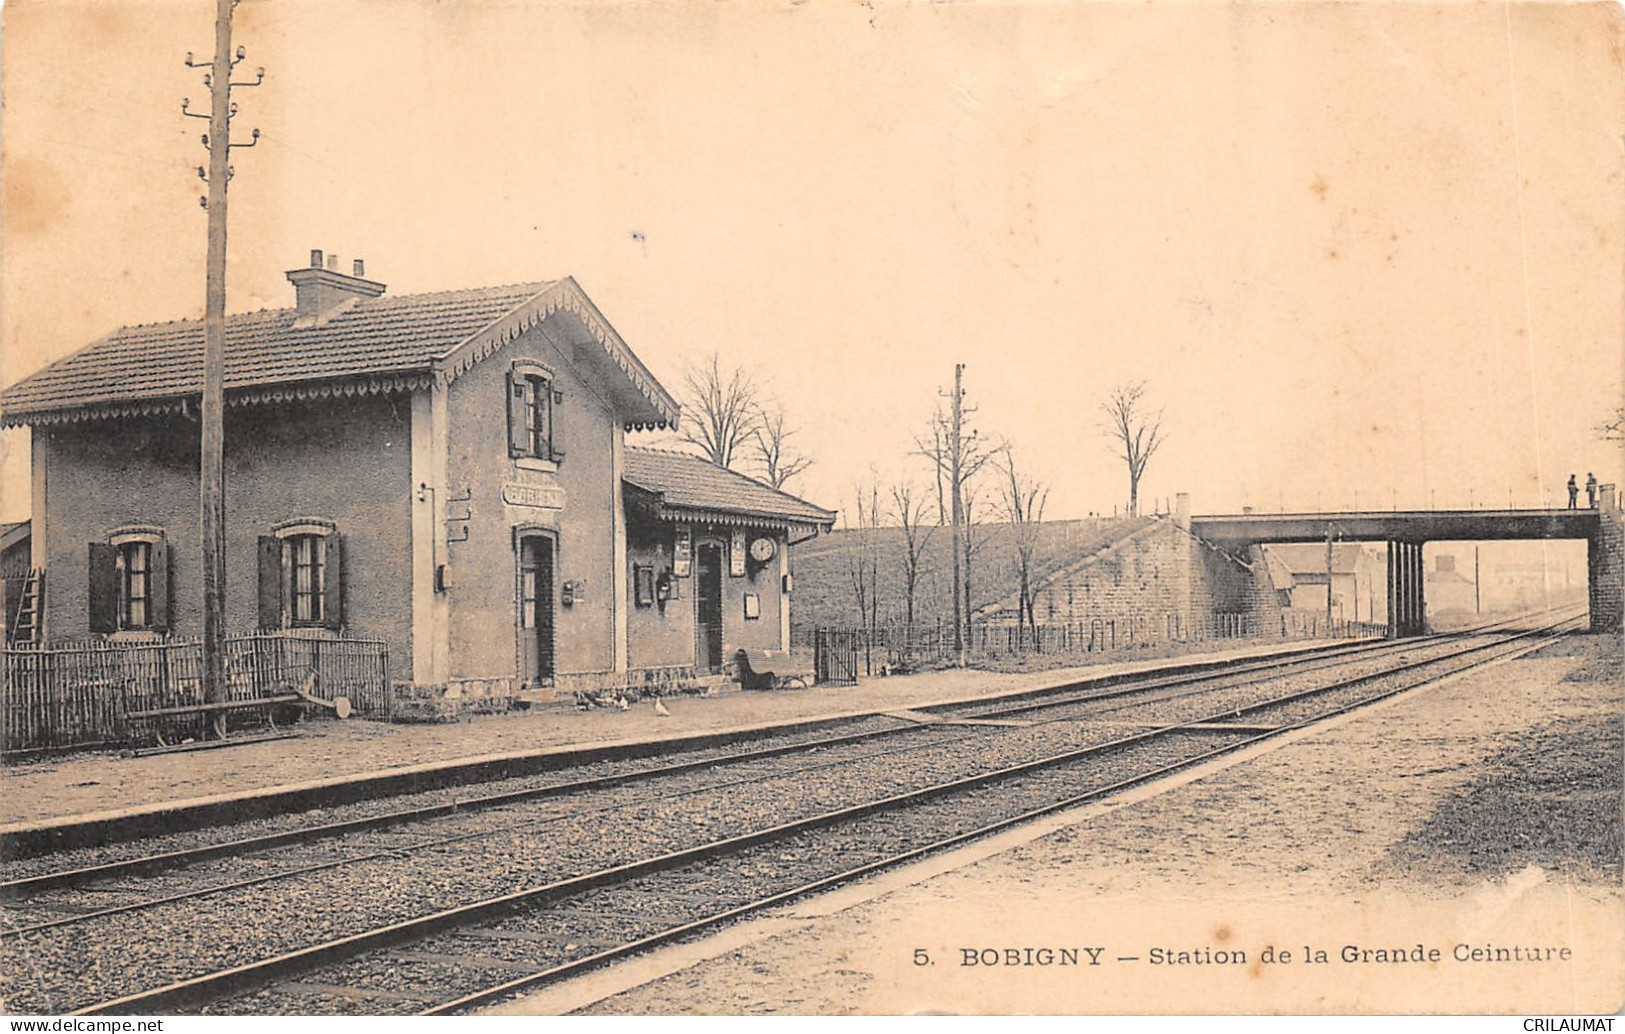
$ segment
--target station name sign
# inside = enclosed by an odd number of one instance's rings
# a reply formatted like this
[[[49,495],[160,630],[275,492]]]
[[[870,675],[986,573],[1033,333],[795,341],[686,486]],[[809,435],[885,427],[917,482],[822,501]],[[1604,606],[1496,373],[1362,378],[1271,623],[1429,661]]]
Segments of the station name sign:
[[[561,510],[565,507],[565,490],[559,485],[532,485],[514,482],[508,482],[502,486],[502,496],[504,503],[514,506]]]

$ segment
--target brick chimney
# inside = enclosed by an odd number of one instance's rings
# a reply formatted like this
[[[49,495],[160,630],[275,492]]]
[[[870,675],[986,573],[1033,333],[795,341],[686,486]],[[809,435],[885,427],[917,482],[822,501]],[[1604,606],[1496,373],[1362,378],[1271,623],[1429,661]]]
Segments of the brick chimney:
[[[295,285],[297,313],[294,328],[318,327],[348,309],[361,299],[378,297],[386,290],[386,284],[365,279],[363,262],[359,258],[353,262],[353,274],[348,275],[338,272],[338,259],[336,255],[327,255],[325,268],[323,251],[314,248],[310,254],[310,267],[288,271],[285,276]]]

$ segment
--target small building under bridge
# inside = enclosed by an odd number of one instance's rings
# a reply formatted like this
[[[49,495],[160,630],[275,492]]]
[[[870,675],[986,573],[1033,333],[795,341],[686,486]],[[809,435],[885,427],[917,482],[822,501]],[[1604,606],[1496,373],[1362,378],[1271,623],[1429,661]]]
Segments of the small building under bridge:
[[[679,407],[573,279],[394,297],[357,265],[347,274],[313,251],[310,267],[291,270],[292,307],[229,316],[225,355],[228,632],[358,637],[387,644],[392,679],[477,693],[595,690],[713,671],[736,649],[788,647],[792,545],[833,525],[834,513],[696,457],[634,447],[629,435],[675,425]],[[197,407],[201,381],[202,323],[188,321],[122,328],[0,394],[0,422],[32,427],[32,562],[40,605],[35,638],[143,641],[201,633]]]

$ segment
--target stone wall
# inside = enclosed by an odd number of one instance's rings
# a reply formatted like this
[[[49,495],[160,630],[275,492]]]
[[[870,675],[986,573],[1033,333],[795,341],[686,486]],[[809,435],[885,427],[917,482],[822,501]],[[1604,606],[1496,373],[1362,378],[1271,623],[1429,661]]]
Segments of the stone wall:
[[[1158,520],[1079,560],[1044,582],[1035,593],[1033,617],[1038,624],[1089,628],[1101,621],[1118,643],[1199,638],[1219,634],[1235,634],[1238,627],[1248,634],[1269,634],[1280,629],[1280,609],[1261,550],[1256,547],[1237,557],[1201,542],[1171,520]],[[1016,622],[1013,598],[1002,606],[983,612],[982,617],[995,625]]]
[[[1621,631],[1625,610],[1622,599],[1625,595],[1625,523],[1617,511],[1603,510],[1599,515],[1598,529],[1587,543],[1590,625],[1592,631],[1613,632]]]

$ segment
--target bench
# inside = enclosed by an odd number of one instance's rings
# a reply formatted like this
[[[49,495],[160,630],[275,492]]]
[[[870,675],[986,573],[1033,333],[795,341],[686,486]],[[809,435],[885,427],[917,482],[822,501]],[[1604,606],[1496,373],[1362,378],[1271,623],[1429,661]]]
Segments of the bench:
[[[301,703],[305,699],[298,693],[291,692],[255,699],[192,705],[184,705],[124,712],[125,719],[138,719],[195,714],[207,714],[252,708],[269,707],[280,704]]]
[[[741,688],[747,690],[807,689],[806,680],[797,674],[780,675],[780,671],[789,666],[791,658],[787,652],[741,648],[734,654],[734,663]]]

